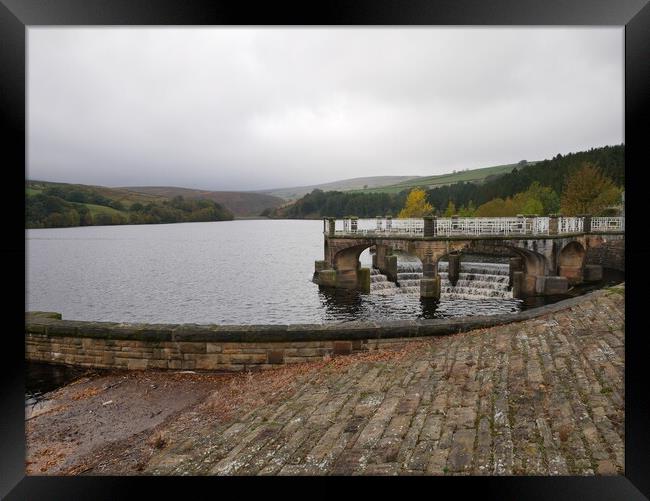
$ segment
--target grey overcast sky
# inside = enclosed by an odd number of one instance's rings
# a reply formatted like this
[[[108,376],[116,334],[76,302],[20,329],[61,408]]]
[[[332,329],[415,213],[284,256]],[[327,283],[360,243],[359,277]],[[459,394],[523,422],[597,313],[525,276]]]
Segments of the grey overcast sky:
[[[624,28],[264,28],[32,28],[28,29],[28,178],[33,179],[113,186],[169,185],[220,190],[250,190],[312,184],[362,176],[442,174],[453,170],[548,158],[563,153],[624,142]]]

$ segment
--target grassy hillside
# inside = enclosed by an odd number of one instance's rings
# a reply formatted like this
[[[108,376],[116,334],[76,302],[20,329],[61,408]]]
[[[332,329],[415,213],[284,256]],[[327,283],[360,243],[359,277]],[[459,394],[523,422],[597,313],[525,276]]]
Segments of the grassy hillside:
[[[45,190],[58,187],[68,189],[76,189],[82,192],[92,191],[109,199],[122,203],[126,208],[130,207],[133,203],[139,203],[143,204],[160,202],[166,199],[166,197],[150,194],[133,192],[128,189],[120,188],[112,188],[101,186],[52,182],[46,181],[30,180],[26,182],[26,195],[34,195],[45,192]]]
[[[419,177],[386,186],[361,190],[355,190],[366,193],[398,193],[404,190],[420,187],[425,189],[454,184],[460,182],[468,182],[479,183],[510,172],[518,164],[506,164],[496,166],[460,171],[453,173],[424,177]],[[534,163],[529,161],[528,166]]]
[[[210,191],[186,188],[145,186],[146,187],[128,187],[123,189],[144,196],[155,196],[159,197],[172,198],[176,196],[182,196],[186,199],[206,199],[214,201],[230,210],[235,216],[244,217],[257,216],[266,209],[279,207],[285,203],[284,199],[264,193],[248,192],[216,191]]]
[[[360,190],[373,188],[377,188],[402,182],[417,178],[417,176],[374,176],[372,177],[361,177],[336,181],[332,182],[315,185],[292,187],[258,191],[258,193],[262,193],[282,198],[286,200],[295,200],[311,192],[315,189],[319,189],[323,191],[343,191]]]

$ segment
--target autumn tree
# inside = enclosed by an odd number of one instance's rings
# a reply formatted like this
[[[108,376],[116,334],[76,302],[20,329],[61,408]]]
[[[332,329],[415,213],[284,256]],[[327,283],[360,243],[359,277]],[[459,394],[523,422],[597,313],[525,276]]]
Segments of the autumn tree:
[[[563,215],[598,214],[604,209],[620,201],[621,191],[610,178],[606,177],[595,165],[588,163],[583,163],[581,167],[568,177],[561,199],[561,211]]]
[[[497,197],[483,204],[476,209],[476,217],[502,217],[514,215],[515,211],[513,202],[511,198],[504,199]]]
[[[399,213],[398,217],[400,218],[421,217],[433,214],[433,208],[426,200],[426,191],[416,188],[411,190],[406,200],[404,208]]]

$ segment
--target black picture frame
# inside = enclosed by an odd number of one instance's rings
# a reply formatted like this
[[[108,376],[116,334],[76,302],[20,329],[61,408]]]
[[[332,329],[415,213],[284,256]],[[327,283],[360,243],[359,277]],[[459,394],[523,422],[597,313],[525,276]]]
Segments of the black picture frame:
[[[650,393],[645,386],[645,364],[650,353],[644,327],[644,286],[650,254],[650,246],[643,237],[644,168],[649,169],[650,79],[650,8],[646,0],[575,0],[553,1],[527,0],[373,0],[281,3],[264,2],[253,6],[245,2],[196,0],[0,0],[0,108],[5,131],[2,135],[4,175],[11,175],[1,198],[10,233],[0,245],[5,270],[11,270],[16,278],[5,282],[5,330],[2,342],[0,408],[0,496],[9,499],[120,499],[136,495],[139,488],[169,493],[170,479],[106,477],[25,477],[24,364],[24,318],[21,308],[24,304],[24,274],[20,269],[25,263],[24,223],[16,215],[16,208],[24,205],[24,174],[18,166],[25,165],[25,85],[26,31],[28,27],[42,25],[466,25],[593,25],[625,26],[625,113],[627,246],[626,304],[625,435],[625,476],[601,477],[431,477],[419,480],[431,492],[439,492],[440,487],[452,488],[454,499],[476,488],[483,499],[643,499],[650,496]],[[187,490],[187,484],[179,479],[188,497],[215,497],[220,493],[212,488]],[[362,486],[382,489],[386,481],[375,479]]]

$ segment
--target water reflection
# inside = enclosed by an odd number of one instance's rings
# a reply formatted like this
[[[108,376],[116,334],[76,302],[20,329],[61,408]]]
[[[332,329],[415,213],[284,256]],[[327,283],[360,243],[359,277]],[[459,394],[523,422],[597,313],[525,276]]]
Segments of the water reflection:
[[[418,318],[430,319],[437,318],[436,315],[439,305],[439,300],[434,299],[430,298],[420,298],[420,302],[421,312],[418,316]]]
[[[319,298],[322,305],[330,315],[336,317],[355,318],[363,311],[364,305],[364,296],[357,291],[353,290],[339,289],[324,287],[319,287]]]

